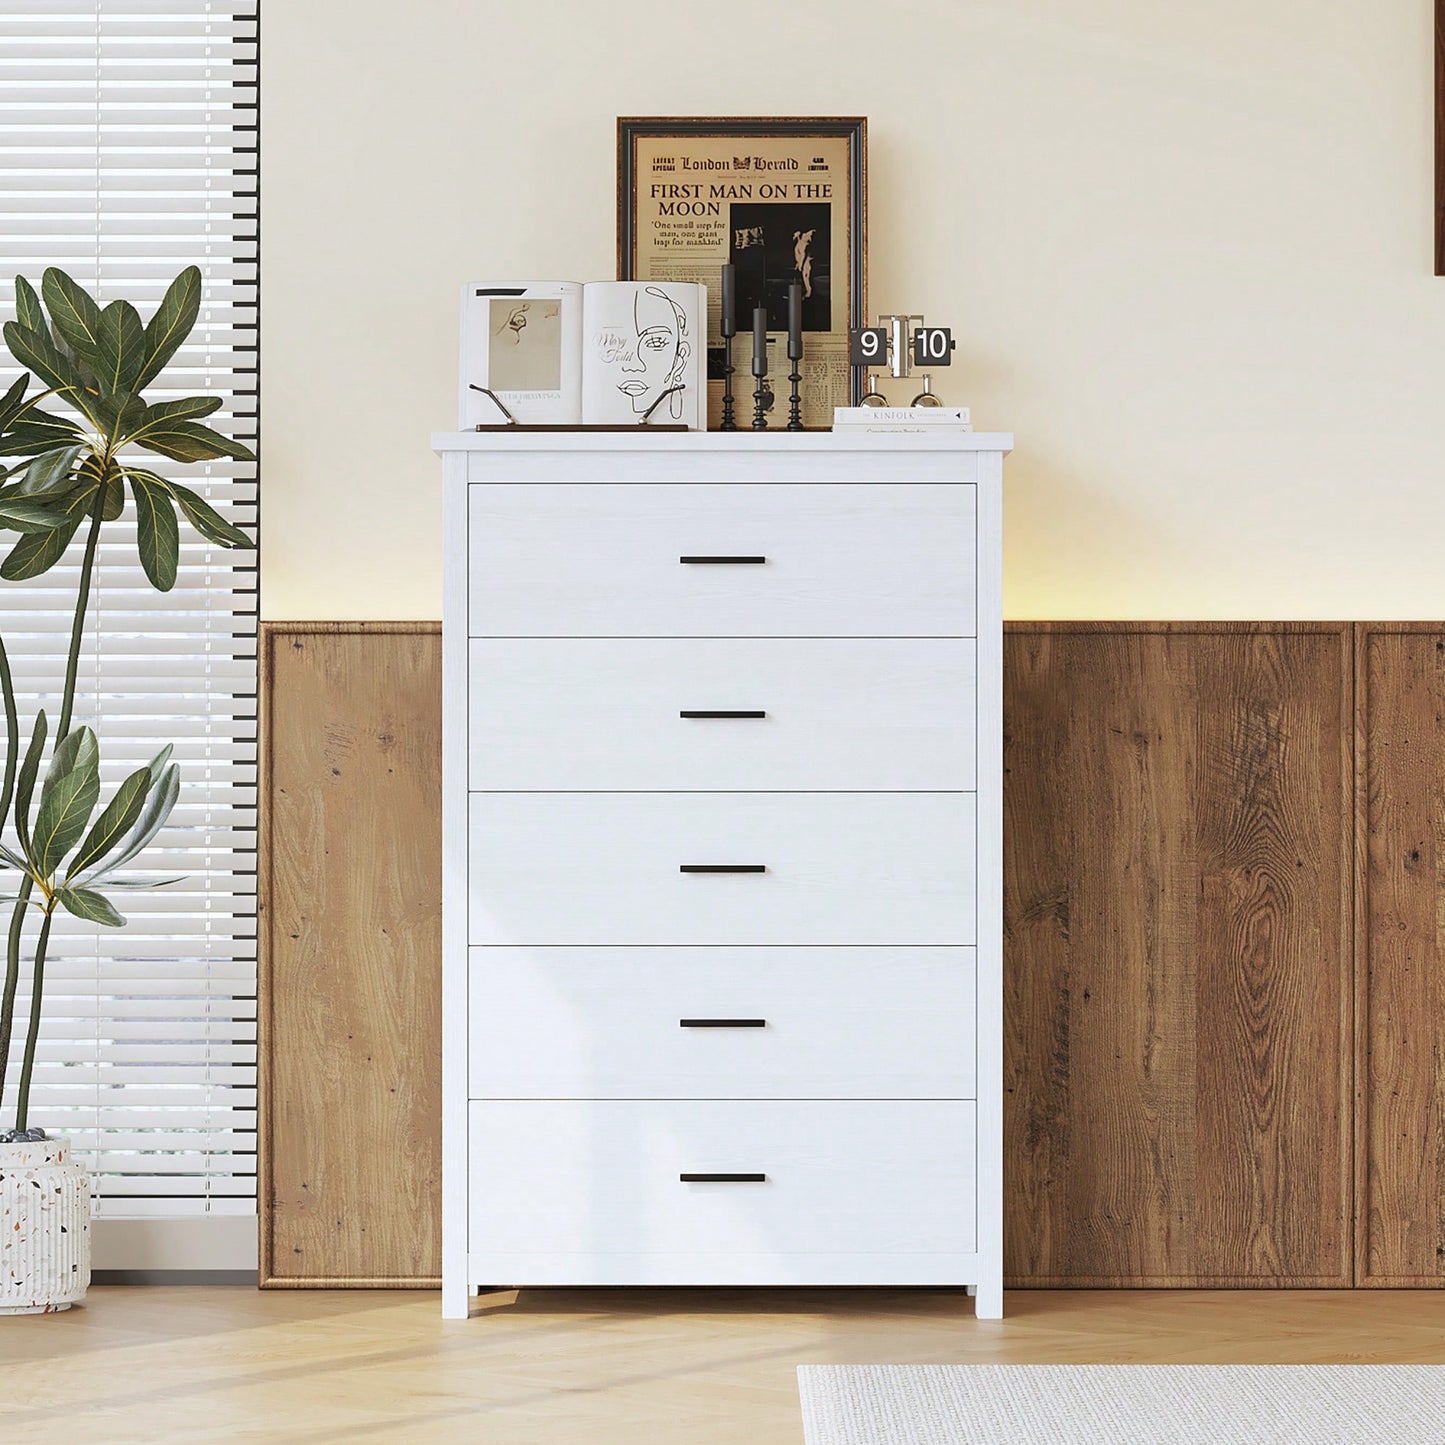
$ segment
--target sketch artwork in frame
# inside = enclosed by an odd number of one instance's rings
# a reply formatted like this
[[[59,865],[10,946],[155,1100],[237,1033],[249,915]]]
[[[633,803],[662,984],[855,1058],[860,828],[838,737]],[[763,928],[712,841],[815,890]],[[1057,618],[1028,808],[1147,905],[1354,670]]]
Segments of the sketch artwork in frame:
[[[720,425],[724,352],[721,334],[721,266],[729,261],[737,268],[734,365],[747,374],[754,307],[768,308],[770,385],[780,394],[785,390],[788,293],[793,280],[803,286],[802,418],[809,428],[830,428],[834,406],[855,405],[862,399],[862,375],[849,365],[849,331],[866,324],[866,120],[862,118],[621,118],[618,123],[618,276],[623,280],[702,283],[708,290],[707,344],[708,426]],[[773,425],[783,425],[782,413],[774,412]]]
[[[459,395],[459,423],[461,427],[505,424],[510,415],[523,424],[577,424],[581,419],[582,286],[566,281],[476,282],[463,287],[461,301]]]

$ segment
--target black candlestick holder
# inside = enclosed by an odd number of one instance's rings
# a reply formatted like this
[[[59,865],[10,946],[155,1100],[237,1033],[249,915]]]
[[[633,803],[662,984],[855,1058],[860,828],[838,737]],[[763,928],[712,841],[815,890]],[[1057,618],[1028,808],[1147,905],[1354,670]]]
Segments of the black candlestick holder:
[[[789,406],[789,418],[785,429],[789,431],[803,431],[804,427],[801,418],[801,406],[799,389],[801,378],[799,367],[803,354],[803,316],[804,288],[801,281],[795,280],[790,283],[787,343],[787,355],[792,367],[788,378],[791,388]]]
[[[767,384],[768,366],[765,341],[761,347],[755,345],[752,367],[752,373],[756,380],[756,387],[753,394],[754,404],[754,413],[752,423],[752,430],[762,430],[770,428],[765,412],[773,405],[774,397],[772,391]]]
[[[767,348],[769,344],[768,332],[768,314],[765,306],[756,306],[753,311],[753,344],[752,373],[757,382],[754,394],[754,413],[752,425],[753,430],[769,429],[765,412],[773,406],[774,396],[767,384],[768,366]]]
[[[722,416],[719,430],[728,431],[737,430],[733,389],[733,378],[735,371],[732,360],[732,344],[736,329],[725,316],[723,322],[723,341],[725,352],[725,363],[723,369],[724,390],[722,400]]]
[[[752,423],[752,430],[762,430],[770,428],[765,412],[772,406],[774,398],[771,390],[766,383],[766,364],[764,359],[763,368],[760,372],[755,362],[754,372],[757,382],[753,395],[754,401],[754,413]]]

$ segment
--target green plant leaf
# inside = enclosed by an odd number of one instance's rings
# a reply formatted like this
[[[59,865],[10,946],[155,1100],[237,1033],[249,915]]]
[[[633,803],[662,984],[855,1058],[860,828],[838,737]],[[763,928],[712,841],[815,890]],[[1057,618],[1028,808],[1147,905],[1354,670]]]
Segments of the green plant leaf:
[[[152,472],[143,474],[164,486],[178,504],[194,528],[209,540],[219,545],[235,549],[255,547],[255,542],[248,534],[228,522],[197,493],[169,479],[161,478]]]
[[[17,832],[26,856],[31,854],[31,837],[29,829],[30,808],[34,787],[47,737],[48,723],[45,711],[41,709],[37,714],[31,737],[18,775],[15,798],[15,820]]]
[[[153,781],[149,767],[144,767],[129,775],[122,783],[85,838],[67,869],[67,881],[100,862],[106,854],[122,842],[141,812]]]
[[[135,443],[145,449],[182,462],[192,462],[230,458],[243,461],[255,461],[255,455],[249,448],[197,422],[184,420],[166,422],[135,436]]]
[[[133,384],[133,390],[141,390],[157,377],[190,333],[197,319],[202,289],[202,277],[199,268],[192,266],[182,271],[168,289],[151,321],[146,325],[144,335],[145,357]]]
[[[142,887],[163,885],[144,881],[123,881],[114,879],[114,873],[134,858],[150,843],[169,816],[179,796],[179,776],[177,767],[166,767],[175,746],[167,743],[146,767],[150,782],[141,812],[121,854],[96,868],[89,879],[77,878],[82,885],[104,880],[105,887]],[[181,880],[171,878],[167,883]]]
[[[52,266],[43,273],[41,294],[55,329],[80,359],[95,367],[98,358],[101,310],[96,301],[67,274]]]
[[[93,755],[98,764],[98,743],[93,730],[83,726],[74,728],[63,738],[57,740],[50,764],[46,771],[44,788],[55,784],[65,775],[74,770],[84,759]]]
[[[27,534],[47,534],[56,528],[56,517],[43,500],[33,500],[8,496],[0,501],[0,529],[8,529]]]
[[[69,358],[60,351],[47,331],[26,328],[16,321],[7,321],[3,328],[4,341],[20,365],[27,367],[47,386],[65,393],[82,409],[84,395],[83,379]]]
[[[56,517],[43,500],[32,500],[8,496],[0,502],[0,529],[14,530],[28,535],[45,535],[56,529]]]
[[[16,315],[19,325],[27,330],[44,331],[47,323],[40,299],[31,283],[22,276],[17,275],[15,279],[16,303]]]
[[[222,399],[215,397],[190,397],[143,407],[141,416],[126,415],[124,427],[117,434],[117,445],[135,444],[144,446],[146,437],[155,432],[165,439],[171,429],[172,424],[211,414],[222,406]]]
[[[53,531],[22,536],[0,567],[0,578],[13,581],[27,580],[48,571],[64,554],[81,523],[94,504],[97,488],[92,483],[62,497],[50,499],[49,504],[52,516],[56,524]]]
[[[104,896],[92,890],[78,887],[66,887],[56,891],[56,897],[64,908],[74,916],[86,921],[110,927],[125,927],[126,920]]]
[[[20,495],[30,497],[64,494],[81,483],[75,472],[76,465],[86,448],[85,443],[72,443],[38,456],[31,461],[19,486]]]
[[[108,889],[118,889],[141,890],[165,887],[186,881],[185,875],[159,879],[117,879],[107,875],[103,885]]]
[[[101,313],[98,334],[96,370],[102,395],[115,397],[131,392],[144,359],[144,327],[136,308],[128,301],[118,300],[107,305]]]
[[[110,880],[117,871],[137,857],[154,839],[166,822],[179,796],[179,769],[175,764],[166,767],[152,789],[142,812],[121,852],[106,863],[103,872],[81,881],[87,884],[99,882],[112,887]]]
[[[110,441],[112,451],[123,443],[129,435],[142,425],[147,411],[146,404],[138,397],[128,392],[117,396],[98,397],[92,404],[99,428]]]
[[[167,490],[143,476],[131,474],[131,487],[137,510],[137,546],[143,569],[154,587],[163,592],[171,590],[176,580],[179,552],[179,527],[173,503]]]
[[[14,419],[23,404],[30,379],[30,373],[22,373],[20,377],[8,388],[0,402],[0,432],[4,431]]]
[[[4,845],[0,845],[0,855],[10,867],[23,872],[28,872],[29,866],[25,859]]]
[[[30,478],[23,472],[17,488],[17,497],[30,498],[52,506],[79,487],[87,485],[87,477],[79,469],[54,473],[52,479],[42,486],[32,485]],[[93,491],[93,481],[90,485]],[[60,521],[66,520],[61,516]]]
[[[31,408],[15,423],[9,432],[0,437],[0,456],[20,456],[35,455],[75,441],[84,436],[84,430],[76,421]]]
[[[24,581],[42,575],[57,563],[66,551],[81,521],[77,519],[49,532],[22,535],[0,566],[0,577],[8,581]]]
[[[98,744],[91,728],[74,728],[57,746],[43,786],[32,837],[31,855],[41,875],[48,878],[56,871],[64,858],[84,834],[99,798],[100,785]]]
[[[188,419],[210,415],[222,406],[222,398],[197,396],[148,405],[142,428],[148,427],[153,423]]]

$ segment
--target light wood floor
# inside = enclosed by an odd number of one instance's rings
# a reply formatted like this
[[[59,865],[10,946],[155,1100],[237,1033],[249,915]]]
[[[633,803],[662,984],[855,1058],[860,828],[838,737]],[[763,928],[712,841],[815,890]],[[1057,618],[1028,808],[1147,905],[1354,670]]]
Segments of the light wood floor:
[[[962,1294],[913,1291],[532,1291],[479,1299],[469,1322],[442,1322],[435,1294],[370,1292],[258,1292],[245,1288],[109,1288],[94,1288],[85,1307],[58,1316],[0,1319],[0,1441],[181,1442],[478,1442],[482,1445],[598,1445],[654,1441],[662,1445],[801,1445],[794,1368],[800,1362],[1445,1362],[1445,1292],[1013,1292],[1003,1323],[976,1322]]]

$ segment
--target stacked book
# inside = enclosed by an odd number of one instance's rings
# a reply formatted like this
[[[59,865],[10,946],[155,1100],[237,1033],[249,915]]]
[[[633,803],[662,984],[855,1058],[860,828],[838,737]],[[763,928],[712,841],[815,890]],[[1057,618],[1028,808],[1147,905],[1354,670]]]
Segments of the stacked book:
[[[909,432],[968,432],[972,430],[969,407],[933,406],[877,406],[835,407],[833,431],[888,433]]]

